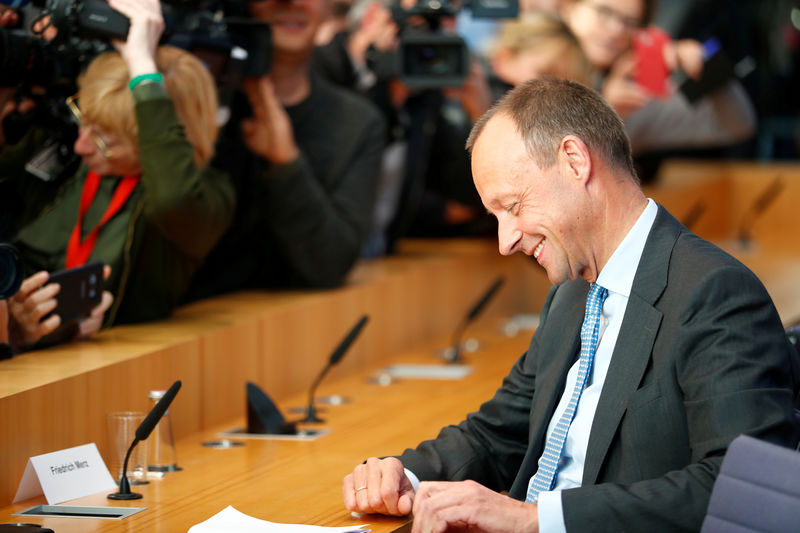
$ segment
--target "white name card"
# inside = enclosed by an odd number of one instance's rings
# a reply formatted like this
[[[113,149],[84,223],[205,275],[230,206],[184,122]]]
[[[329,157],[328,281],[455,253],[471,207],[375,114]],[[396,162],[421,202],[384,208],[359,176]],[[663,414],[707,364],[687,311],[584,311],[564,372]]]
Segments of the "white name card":
[[[44,494],[48,504],[52,505],[106,490],[116,490],[116,484],[103,461],[94,442],[80,446],[32,457],[28,461],[13,503]]]

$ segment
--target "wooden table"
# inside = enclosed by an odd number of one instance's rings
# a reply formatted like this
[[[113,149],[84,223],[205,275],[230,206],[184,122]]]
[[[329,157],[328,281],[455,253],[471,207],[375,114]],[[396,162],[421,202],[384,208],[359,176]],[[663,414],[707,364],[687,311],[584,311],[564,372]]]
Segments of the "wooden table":
[[[336,526],[369,523],[375,533],[394,531],[408,520],[369,515],[355,520],[342,505],[341,479],[366,457],[397,454],[427,438],[433,438],[442,426],[460,421],[469,412],[491,397],[514,362],[527,348],[531,331],[523,331],[514,337],[507,337],[501,331],[501,321],[496,320],[476,333],[483,346],[478,351],[465,355],[475,372],[461,380],[400,380],[388,386],[367,383],[376,367],[322,384],[318,394],[340,394],[353,400],[340,406],[324,406],[325,427],[332,432],[308,442],[247,439],[244,447],[217,449],[201,446],[203,441],[217,438],[218,431],[230,430],[232,423],[182,439],[177,443],[178,463],[184,470],[133,488],[144,495],[143,499],[130,502],[110,502],[104,493],[69,502],[76,505],[147,506],[146,510],[123,520],[108,520],[77,518],[24,518],[25,522],[41,523],[59,533],[102,531],[106,532],[180,532],[210,517],[230,504],[248,515],[271,521]],[[437,348],[445,347],[449,339],[442,338],[434,342],[428,342],[396,359],[405,363],[443,364],[434,354]],[[20,521],[13,513],[44,502],[43,496],[0,509],[0,522]],[[305,395],[296,395],[281,404],[283,410],[305,403]]]

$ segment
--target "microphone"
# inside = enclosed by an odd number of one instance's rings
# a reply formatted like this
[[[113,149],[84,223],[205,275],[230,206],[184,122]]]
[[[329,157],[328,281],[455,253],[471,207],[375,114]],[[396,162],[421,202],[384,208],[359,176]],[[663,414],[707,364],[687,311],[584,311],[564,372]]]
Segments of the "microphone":
[[[142,494],[131,492],[129,481],[127,477],[127,467],[130,456],[133,449],[139,442],[147,439],[154,428],[166,411],[182,385],[181,381],[177,379],[164,395],[152,409],[141,423],[136,430],[134,439],[126,454],[123,464],[122,473],[120,480],[118,492],[110,494],[106,498],[114,500],[130,500],[142,498]]]
[[[316,410],[314,404],[314,398],[316,390],[319,384],[328,371],[341,360],[349,348],[358,336],[369,319],[369,315],[363,315],[360,319],[336,348],[331,355],[327,364],[312,384],[309,395],[309,401],[305,418],[299,421],[303,423],[320,423],[325,421],[317,416]]]
[[[738,239],[743,246],[747,246],[750,242],[752,237],[751,232],[754,221],[759,216],[773,203],[784,189],[784,183],[778,175],[756,199],[751,205],[743,218],[739,228]]]
[[[471,309],[456,329],[454,333],[452,347],[445,351],[444,357],[448,363],[459,363],[463,361],[461,354],[461,346],[463,333],[469,324],[477,318],[502,285],[504,281],[504,277],[501,274],[492,284]]]
[[[701,198],[694,202],[689,210],[681,222],[688,229],[692,230],[693,227],[705,212],[707,207],[705,201]]]

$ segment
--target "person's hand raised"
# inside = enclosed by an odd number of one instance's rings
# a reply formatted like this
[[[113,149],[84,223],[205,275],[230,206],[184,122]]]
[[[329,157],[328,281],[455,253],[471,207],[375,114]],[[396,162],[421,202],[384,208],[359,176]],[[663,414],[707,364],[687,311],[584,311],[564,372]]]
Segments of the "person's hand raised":
[[[275,94],[274,87],[268,75],[258,78],[253,78],[245,80],[245,87],[253,112],[253,118],[247,119],[242,122],[242,129],[244,141],[248,148],[255,154],[276,164],[285,164],[291,162],[299,156],[299,150],[294,139],[293,129],[288,115]]]
[[[130,77],[157,72],[155,57],[157,47],[165,26],[159,0],[109,0],[109,5],[130,19],[130,27],[126,41],[114,40],[113,43],[128,65]]]

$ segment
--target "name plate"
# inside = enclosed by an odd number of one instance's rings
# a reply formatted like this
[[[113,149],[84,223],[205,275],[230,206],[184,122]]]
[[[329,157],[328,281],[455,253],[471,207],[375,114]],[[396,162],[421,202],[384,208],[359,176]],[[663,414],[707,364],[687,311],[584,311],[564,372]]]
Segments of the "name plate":
[[[28,460],[13,503],[44,494],[48,504],[52,505],[107,490],[116,490],[116,483],[110,474],[94,443],[79,446],[33,457]]]

